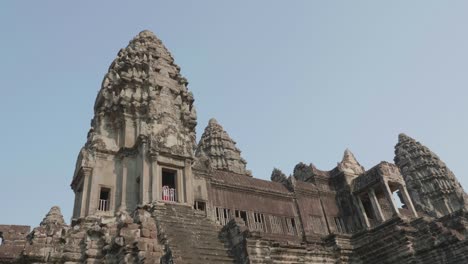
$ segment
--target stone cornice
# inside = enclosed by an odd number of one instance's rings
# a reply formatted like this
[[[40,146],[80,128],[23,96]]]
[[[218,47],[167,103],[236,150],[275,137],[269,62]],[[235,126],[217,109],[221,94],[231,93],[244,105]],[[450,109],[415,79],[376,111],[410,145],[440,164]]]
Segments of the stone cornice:
[[[277,192],[273,190],[267,190],[269,191],[264,190],[256,189],[235,185],[223,183],[212,179],[210,181],[212,187],[222,189],[240,191],[245,193],[249,193],[259,195],[263,195],[272,197],[276,197],[286,199],[292,199],[294,194],[290,193],[287,194],[283,193]]]
[[[77,186],[77,185],[81,180],[84,176],[91,175],[93,169],[90,167],[85,167],[81,166],[78,172],[72,181],[71,185],[70,183],[71,188],[75,191],[75,189]]]

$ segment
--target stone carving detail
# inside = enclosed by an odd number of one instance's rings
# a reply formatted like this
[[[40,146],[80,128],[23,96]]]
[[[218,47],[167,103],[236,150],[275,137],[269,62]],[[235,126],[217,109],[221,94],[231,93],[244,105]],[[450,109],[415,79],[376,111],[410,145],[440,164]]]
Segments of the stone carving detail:
[[[398,143],[395,147],[395,163],[399,168],[406,182],[408,190],[414,201],[417,210],[423,211],[431,215],[439,217],[460,209],[466,208],[466,194],[455,176],[440,158],[426,147],[412,138],[404,134],[400,134]]]
[[[205,156],[209,158],[211,167],[218,170],[223,170],[243,174],[250,175],[250,172],[246,170],[246,161],[241,156],[241,151],[236,146],[236,142],[230,138],[230,137],[220,124],[215,119],[211,119],[201,138],[196,151],[196,157],[199,158]]]

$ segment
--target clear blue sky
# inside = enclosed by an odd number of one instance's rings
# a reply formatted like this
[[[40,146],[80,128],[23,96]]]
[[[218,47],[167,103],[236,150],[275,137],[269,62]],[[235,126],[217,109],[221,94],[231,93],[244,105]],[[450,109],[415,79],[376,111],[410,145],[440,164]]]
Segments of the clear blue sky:
[[[189,88],[194,94],[199,117],[197,131],[198,139],[210,117],[215,117],[236,141],[255,177],[268,179],[274,166],[289,174],[298,162],[314,163],[320,170],[332,169],[341,158],[344,150],[350,148],[364,167],[369,168],[383,160],[392,161],[398,134],[404,132],[425,144],[440,156],[456,174],[466,189],[468,185],[467,149],[468,122],[468,1],[419,1],[85,1],[1,1],[0,6],[0,92],[2,101],[0,107],[2,150],[0,154],[0,224],[24,224],[37,226],[52,205],[59,205],[69,223],[73,204],[73,191],[69,188],[78,152],[84,143],[93,113],[92,108],[104,75],[119,49],[125,47],[130,39],[145,28],[156,33],[170,50],[190,83]]]

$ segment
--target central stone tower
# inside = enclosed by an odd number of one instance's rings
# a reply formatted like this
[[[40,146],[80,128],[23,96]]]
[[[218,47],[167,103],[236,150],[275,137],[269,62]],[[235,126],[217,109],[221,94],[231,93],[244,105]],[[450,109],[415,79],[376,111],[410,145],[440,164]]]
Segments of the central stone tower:
[[[174,59],[162,43],[152,32],[143,31],[134,38],[125,49],[120,50],[117,57],[112,63],[105,77],[95,102],[94,113],[86,143],[80,152],[71,186],[75,193],[75,201],[73,218],[83,217],[92,214],[112,214],[118,210],[133,211],[137,205],[159,200],[166,200],[189,204],[193,204],[191,166],[193,162],[196,145],[195,129],[197,121],[193,95],[187,88],[188,81],[181,76],[179,67],[174,63]]]

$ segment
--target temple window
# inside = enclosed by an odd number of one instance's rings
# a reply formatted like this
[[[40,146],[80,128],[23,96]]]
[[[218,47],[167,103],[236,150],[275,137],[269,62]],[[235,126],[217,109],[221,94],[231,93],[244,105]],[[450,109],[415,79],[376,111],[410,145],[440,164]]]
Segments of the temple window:
[[[200,211],[205,211],[206,209],[206,203],[201,201],[195,201],[194,205],[194,209]]]
[[[376,224],[375,221],[376,221],[375,218],[372,207],[372,205],[368,196],[362,198],[362,202],[364,209],[366,215],[371,225],[372,226]]]
[[[245,211],[239,210],[235,210],[235,217],[237,218],[241,218],[247,226],[248,223],[247,218],[247,212]]]
[[[281,234],[283,233],[283,229],[282,224],[281,217],[275,216],[271,216],[270,214],[269,218],[270,220],[271,232],[277,234]]]
[[[254,220],[252,224],[253,229],[257,231],[265,231],[264,228],[265,219],[264,221],[264,215],[260,213],[253,213],[253,220]]]
[[[110,189],[108,188],[102,187],[100,190],[100,195],[98,209],[100,211],[109,211],[110,207]]]
[[[410,198],[407,193],[406,188],[404,185],[397,183],[388,182],[389,189],[392,195],[391,196],[398,212],[399,213],[406,217],[412,217],[417,216],[417,214],[411,202]],[[406,192],[406,196],[405,198],[405,194]]]
[[[397,191],[392,191],[392,195],[394,200],[395,201],[398,208],[403,208],[401,209],[407,208],[401,197],[401,193],[400,190],[395,190]]]
[[[176,180],[177,172],[172,170],[163,169],[162,172],[162,183],[163,189],[162,193],[163,195],[162,199],[165,201],[171,201],[175,202],[177,201],[176,188]]]
[[[294,218],[286,218],[286,222],[287,232],[288,235],[293,235],[293,236],[297,235],[296,225],[295,220]]]
[[[216,218],[218,222],[222,225],[226,225],[231,219],[232,218],[231,214],[231,210],[229,209],[224,208],[220,208],[216,207],[215,212],[216,210]]]

